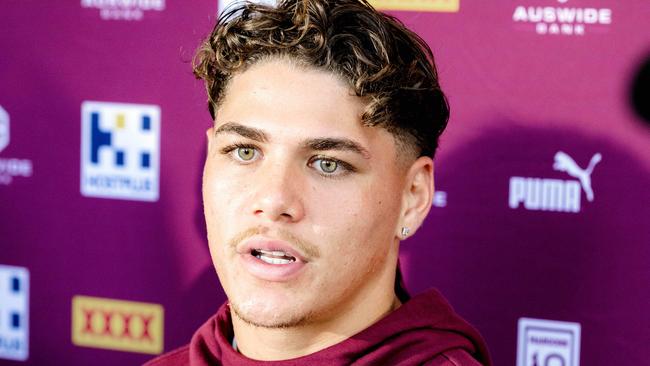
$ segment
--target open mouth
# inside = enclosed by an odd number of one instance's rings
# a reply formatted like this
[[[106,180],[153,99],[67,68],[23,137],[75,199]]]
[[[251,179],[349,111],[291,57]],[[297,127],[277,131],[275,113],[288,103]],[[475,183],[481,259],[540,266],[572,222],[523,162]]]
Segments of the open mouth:
[[[288,264],[295,262],[296,258],[290,255],[283,251],[279,250],[272,250],[272,251],[260,249],[251,249],[251,255],[257,258],[266,263],[271,264],[277,265]]]

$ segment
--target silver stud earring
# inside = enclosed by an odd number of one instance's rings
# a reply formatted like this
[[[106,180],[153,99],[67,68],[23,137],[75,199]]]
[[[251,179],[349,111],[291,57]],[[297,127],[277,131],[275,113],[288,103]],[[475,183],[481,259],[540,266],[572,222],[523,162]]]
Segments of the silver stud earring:
[[[407,227],[402,227],[401,230],[401,234],[403,238],[407,237],[410,232],[410,229]]]

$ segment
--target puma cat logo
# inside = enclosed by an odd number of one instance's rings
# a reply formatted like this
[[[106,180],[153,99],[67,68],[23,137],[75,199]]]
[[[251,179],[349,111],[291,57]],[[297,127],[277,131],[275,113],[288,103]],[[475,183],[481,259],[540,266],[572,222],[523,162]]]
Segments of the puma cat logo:
[[[587,167],[583,170],[566,152],[558,151],[554,157],[553,169],[566,173],[577,180],[566,180],[530,177],[511,177],[509,191],[509,207],[516,209],[522,204],[528,210],[571,212],[576,213],[580,211],[581,203],[581,190],[584,191],[588,202],[594,202],[594,194],[591,176],[596,165],[602,161],[602,156],[599,152],[593,155]]]
[[[602,155],[599,153],[594,154],[589,163],[588,167],[584,170],[567,154],[559,150],[555,155],[553,169],[559,171],[565,172],[571,176],[579,180],[589,202],[593,202],[594,198],[594,194],[591,185],[591,175],[595,166],[602,160]]]

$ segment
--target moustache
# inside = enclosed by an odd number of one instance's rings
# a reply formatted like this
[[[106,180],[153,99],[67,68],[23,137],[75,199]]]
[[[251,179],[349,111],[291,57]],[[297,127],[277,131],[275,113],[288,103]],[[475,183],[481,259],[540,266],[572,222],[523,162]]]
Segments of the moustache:
[[[301,238],[286,230],[282,229],[274,230],[272,236],[268,235],[270,230],[263,227],[253,227],[240,232],[233,237],[227,244],[228,247],[236,251],[238,245],[245,240],[256,235],[268,236],[272,238],[284,241],[290,243],[291,246],[297,250],[308,259],[316,259],[321,255],[318,247],[308,241]]]

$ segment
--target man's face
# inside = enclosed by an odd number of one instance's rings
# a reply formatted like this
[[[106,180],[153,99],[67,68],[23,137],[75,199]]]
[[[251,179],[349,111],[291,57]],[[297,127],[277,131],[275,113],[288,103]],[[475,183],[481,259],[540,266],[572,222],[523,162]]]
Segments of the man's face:
[[[331,320],[353,307],[365,306],[363,300],[376,291],[392,291],[397,254],[397,237],[406,169],[397,163],[395,142],[392,135],[382,128],[362,126],[360,118],[364,105],[358,97],[352,96],[344,83],[330,73],[296,66],[285,60],[273,60],[257,64],[232,79],[222,105],[218,109],[214,128],[208,130],[209,148],[204,172],[203,189],[204,205],[211,256],[223,287],[237,316],[249,323],[269,327],[290,326]]]

